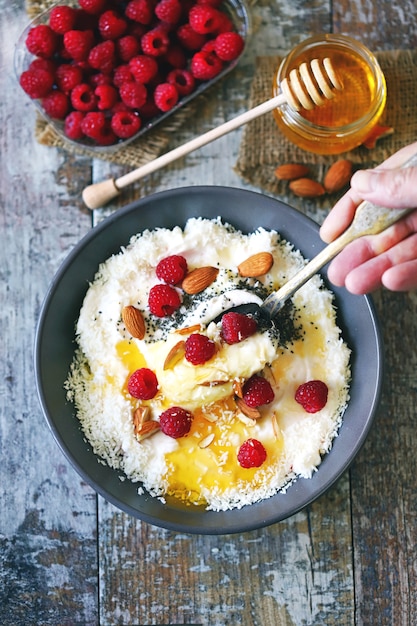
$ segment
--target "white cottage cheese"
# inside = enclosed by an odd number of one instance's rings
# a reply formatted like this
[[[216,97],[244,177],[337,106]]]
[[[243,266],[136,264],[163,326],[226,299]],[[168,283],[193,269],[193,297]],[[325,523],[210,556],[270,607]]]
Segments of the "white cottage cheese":
[[[336,324],[333,296],[323,285],[319,275],[313,278],[294,295],[292,306],[279,333],[271,331],[258,332],[240,343],[229,346],[221,342],[218,325],[210,322],[220,309],[238,301],[259,301],[288,280],[305,262],[300,253],[276,233],[260,229],[246,236],[218,220],[196,219],[188,220],[184,229],[158,229],[133,237],[128,246],[102,264],[86,295],[77,325],[78,350],[67,381],[68,397],[74,403],[83,430],[95,453],[113,468],[123,471],[132,481],[139,481],[154,497],[173,495],[190,503],[203,504],[211,510],[225,510],[253,503],[285,489],[297,476],[310,477],[330,448],[339,428],[348,399],[349,371],[349,351]],[[218,278],[203,293],[190,297],[180,292],[184,303],[172,317],[159,319],[150,314],[146,304],[150,287],[159,282],[154,269],[161,259],[173,253],[186,257],[189,269],[209,265],[219,267]],[[132,414],[139,404],[149,405],[151,418],[158,421],[160,413],[171,405],[181,406],[192,412],[194,417],[190,433],[179,439],[170,438],[160,431],[139,443],[135,435]],[[178,329],[201,323],[201,332],[208,334],[219,346],[215,356],[204,365],[194,366],[183,359],[172,369],[164,370],[163,363],[171,347],[178,342]],[[261,418],[255,421],[245,417],[237,410],[232,380],[248,378],[255,373],[262,373],[272,380],[275,396],[272,403],[261,407]],[[324,380],[329,389],[327,405],[315,414],[306,413],[293,397],[299,384],[314,379]],[[158,377],[159,391],[153,400],[142,402],[130,397],[126,390],[126,382],[132,371],[145,366],[153,370]],[[269,273],[258,279],[241,279],[236,267],[255,252],[272,252],[274,263]],[[267,452],[267,459],[260,468],[243,469],[237,461],[237,450],[248,437],[261,441]],[[121,319],[121,311],[126,304],[138,307],[144,315],[147,331],[143,340],[131,338]],[[206,447],[200,447],[209,435],[214,440]],[[208,384],[221,379],[225,384]]]

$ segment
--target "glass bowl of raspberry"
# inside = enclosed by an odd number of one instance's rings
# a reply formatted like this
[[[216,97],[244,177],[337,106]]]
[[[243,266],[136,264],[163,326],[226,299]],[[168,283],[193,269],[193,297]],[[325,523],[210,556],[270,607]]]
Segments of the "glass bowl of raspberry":
[[[185,5],[179,0],[131,0],[125,3],[114,0],[64,0],[38,15],[25,29],[16,44],[14,62],[17,79],[22,89],[35,105],[37,109],[62,139],[98,153],[117,150],[146,133],[233,70],[243,54],[251,29],[250,15],[245,0],[213,0],[209,3],[193,1]]]

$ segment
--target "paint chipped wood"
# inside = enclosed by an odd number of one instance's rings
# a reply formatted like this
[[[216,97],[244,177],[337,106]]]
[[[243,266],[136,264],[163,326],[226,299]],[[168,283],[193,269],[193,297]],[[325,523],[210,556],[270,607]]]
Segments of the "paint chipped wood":
[[[240,535],[201,537],[169,532],[131,518],[97,496],[70,467],[48,431],[36,397],[33,378],[32,351],[36,318],[52,276],[74,244],[91,228],[91,215],[82,204],[81,191],[87,184],[125,173],[123,169],[37,145],[33,135],[35,116],[31,104],[21,96],[14,80],[11,61],[14,43],[27,21],[23,0],[0,0],[2,41],[0,167],[1,297],[0,422],[1,426],[0,541],[1,550],[0,587],[1,623],[5,626],[34,624],[67,626],[179,624],[267,626],[342,625],[411,625],[417,623],[417,592],[415,563],[417,491],[416,369],[417,295],[377,293],[376,306],[380,313],[386,349],[386,374],[382,403],[367,441],[352,467],[330,491],[311,506],[286,521],[261,530]],[[204,100],[198,114],[172,138],[170,149],[245,110],[256,55],[282,54],[310,34],[332,30],[358,37],[374,50],[416,47],[417,6],[410,0],[399,3],[375,0],[300,3],[287,0],[259,0],[253,4],[254,34],[243,63]],[[140,182],[109,207],[92,215],[94,223],[130,200],[165,188],[205,183],[246,187],[232,169],[239,150],[240,131],[236,131]],[[322,217],[310,201],[298,207],[319,221]]]

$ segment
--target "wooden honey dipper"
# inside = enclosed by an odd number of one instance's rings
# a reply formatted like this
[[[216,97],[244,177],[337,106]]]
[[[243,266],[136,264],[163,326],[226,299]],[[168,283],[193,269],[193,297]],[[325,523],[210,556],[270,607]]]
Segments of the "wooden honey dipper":
[[[228,133],[287,102],[296,112],[302,108],[310,110],[316,106],[320,106],[334,97],[335,93],[343,88],[341,81],[336,74],[329,58],[325,58],[321,63],[317,58],[308,63],[302,63],[298,69],[294,69],[290,72],[289,77],[284,79],[281,84],[281,92],[276,96],[211,130],[168,152],[138,168],[116,179],[110,179],[87,186],[82,193],[83,201],[89,209],[96,209],[103,206],[118,195],[125,188],[149,174]]]

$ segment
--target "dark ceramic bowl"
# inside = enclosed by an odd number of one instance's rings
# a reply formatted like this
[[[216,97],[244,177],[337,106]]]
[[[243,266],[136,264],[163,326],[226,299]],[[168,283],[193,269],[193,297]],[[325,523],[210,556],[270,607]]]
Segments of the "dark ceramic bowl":
[[[139,200],[116,212],[90,231],[71,252],[55,276],[44,302],[37,329],[35,352],[36,379],[40,401],[51,431],[62,451],[84,480],[106,499],[124,511],[151,524],[178,531],[205,534],[224,534],[242,532],[264,527],[289,517],[322,495],[349,467],[365,440],[377,408],[382,382],[382,345],[374,308],[370,297],[352,295],[343,289],[332,288],[335,295],[339,325],[352,352],[351,364],[352,370],[351,396],[338,437],[311,479],[298,479],[286,492],[239,510],[220,512],[207,511],[198,507],[185,507],[172,500],[164,504],[156,498],[136,493],[139,485],[119,478],[121,473],[99,463],[83,435],[73,407],[66,399],[64,385],[74,354],[74,327],[87,289],[101,263],[128,243],[132,235],[148,228],[183,226],[189,217],[221,218],[244,232],[250,232],[259,227],[276,230],[299,249],[306,258],[312,258],[324,246],[319,237],[317,224],[286,204],[261,194],[228,187],[197,186],[166,191]]]

